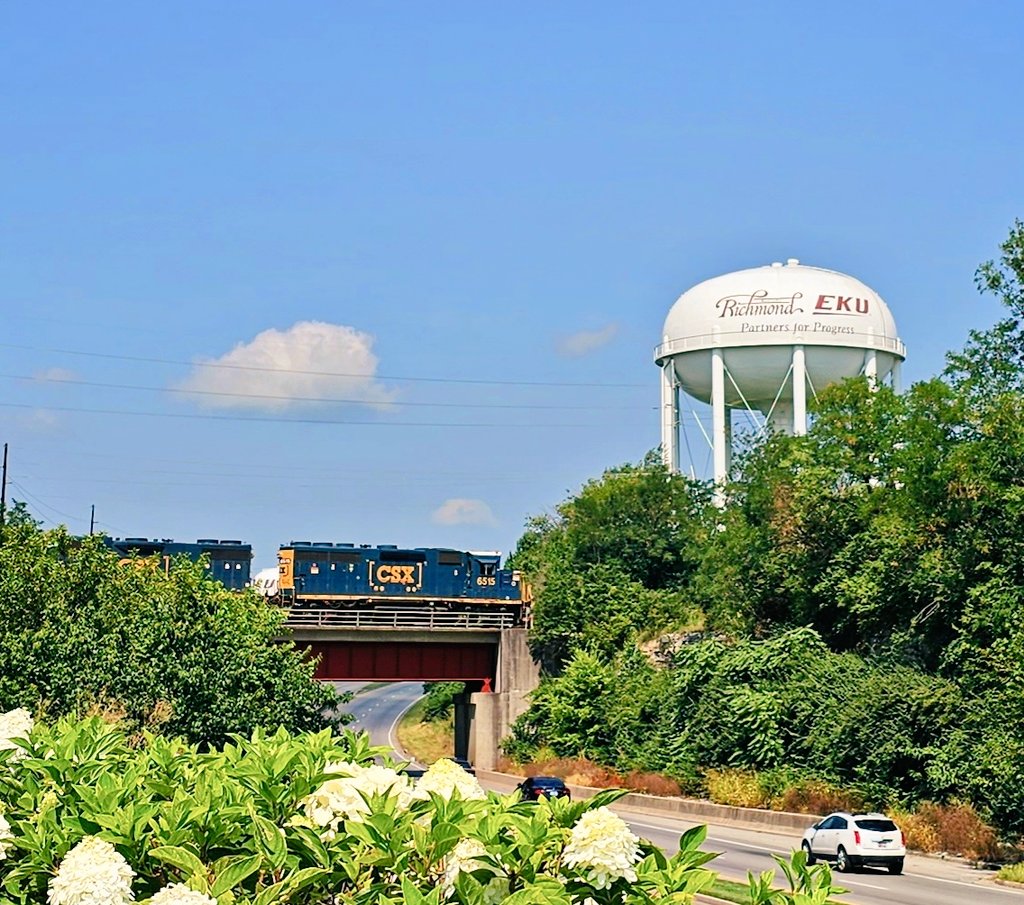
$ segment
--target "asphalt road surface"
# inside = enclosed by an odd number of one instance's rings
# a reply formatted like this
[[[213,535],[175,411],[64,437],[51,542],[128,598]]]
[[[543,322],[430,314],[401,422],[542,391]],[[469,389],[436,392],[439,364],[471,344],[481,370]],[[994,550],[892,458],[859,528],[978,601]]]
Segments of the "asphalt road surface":
[[[1024,905],[1024,892],[991,883],[991,872],[977,871],[957,862],[912,855],[907,858],[904,875],[891,877],[886,871],[867,868],[848,874],[834,873],[835,883],[850,890],[838,900],[856,905],[1017,905]],[[709,866],[725,878],[745,882],[747,873],[775,868],[780,886],[785,884],[784,876],[772,858],[772,853],[789,854],[799,846],[800,836],[710,823],[704,849],[722,853]],[[346,709],[357,716],[351,727],[368,730],[374,744],[395,746],[394,727],[402,713],[422,695],[422,683],[406,682],[360,692]],[[616,805],[614,809],[629,823],[635,833],[671,853],[675,851],[681,834],[694,825],[694,821],[646,813]],[[513,777],[484,773],[479,776],[484,786],[500,792],[510,792],[518,781]]]
[[[399,719],[423,694],[423,684],[419,682],[402,682],[367,688],[364,683],[346,682],[333,683],[339,692],[352,691],[355,695],[351,702],[341,709],[354,715],[356,719],[346,727],[355,731],[364,730],[369,734],[372,744],[388,746],[397,752],[402,761],[408,759],[399,750],[395,728]]]

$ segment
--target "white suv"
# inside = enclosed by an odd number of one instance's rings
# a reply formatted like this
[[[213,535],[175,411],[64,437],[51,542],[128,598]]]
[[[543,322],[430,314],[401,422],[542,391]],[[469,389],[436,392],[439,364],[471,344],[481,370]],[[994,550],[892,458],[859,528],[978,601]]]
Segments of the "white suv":
[[[817,859],[834,861],[838,871],[845,872],[862,865],[886,866],[890,874],[902,874],[906,852],[904,835],[892,820],[880,813],[856,814],[836,811],[805,831],[801,847],[807,855],[807,865],[813,865]]]

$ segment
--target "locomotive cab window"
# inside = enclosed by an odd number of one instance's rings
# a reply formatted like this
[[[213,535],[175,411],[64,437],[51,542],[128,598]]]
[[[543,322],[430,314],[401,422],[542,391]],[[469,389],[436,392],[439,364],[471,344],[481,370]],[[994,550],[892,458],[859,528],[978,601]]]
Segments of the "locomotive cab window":
[[[493,577],[495,574],[495,563],[481,563],[481,574],[486,577]]]

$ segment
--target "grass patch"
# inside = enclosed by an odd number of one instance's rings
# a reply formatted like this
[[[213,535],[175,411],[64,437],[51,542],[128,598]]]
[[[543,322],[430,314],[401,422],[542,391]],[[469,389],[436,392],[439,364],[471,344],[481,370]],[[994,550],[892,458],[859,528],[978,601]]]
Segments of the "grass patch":
[[[398,742],[405,754],[424,764],[430,764],[443,757],[450,757],[454,755],[454,728],[452,719],[428,722],[423,721],[427,703],[425,699],[421,699],[404,714],[397,727]]]
[[[711,886],[702,891],[703,895],[739,905],[749,905],[750,899],[750,889],[748,884],[724,879],[719,876]],[[840,901],[829,899],[827,905],[844,905]]]
[[[719,877],[711,886],[702,891],[704,895],[740,905],[747,905],[750,901],[750,890],[747,884],[726,880]]]
[[[1007,865],[1001,868],[996,875],[998,879],[1024,884],[1024,863],[1015,863],[1017,864]]]

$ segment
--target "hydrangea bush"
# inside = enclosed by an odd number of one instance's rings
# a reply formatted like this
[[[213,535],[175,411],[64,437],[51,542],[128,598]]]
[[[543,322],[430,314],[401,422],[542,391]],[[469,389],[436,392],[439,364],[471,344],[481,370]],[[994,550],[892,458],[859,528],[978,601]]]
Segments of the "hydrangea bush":
[[[262,733],[235,739],[222,748],[203,752],[183,741],[151,735],[130,736],[97,718],[31,727],[14,718],[21,739],[0,747],[0,905],[333,905],[545,903],[648,903],[654,900],[686,902],[715,876],[702,866],[713,857],[698,850],[704,834],[694,830],[683,837],[681,851],[670,859],[636,838],[606,806],[620,793],[605,793],[587,801],[521,802],[518,796],[484,792],[475,778],[450,761],[439,761],[415,781],[387,765],[383,752],[361,735]]]
[[[635,836],[608,807],[620,792],[604,792],[587,801],[526,801],[483,791],[476,779],[450,761],[441,760],[416,781],[388,766],[384,753],[358,734],[259,732],[205,752],[181,740],[146,734],[131,736],[97,718],[30,727],[19,717],[0,725],[18,725],[18,736],[6,746],[0,738],[0,905],[407,905],[574,905],[687,903],[716,876],[703,866],[715,856],[701,851],[705,828],[687,831],[672,858]],[[752,877],[752,903],[777,902],[763,878],[756,896]]]

